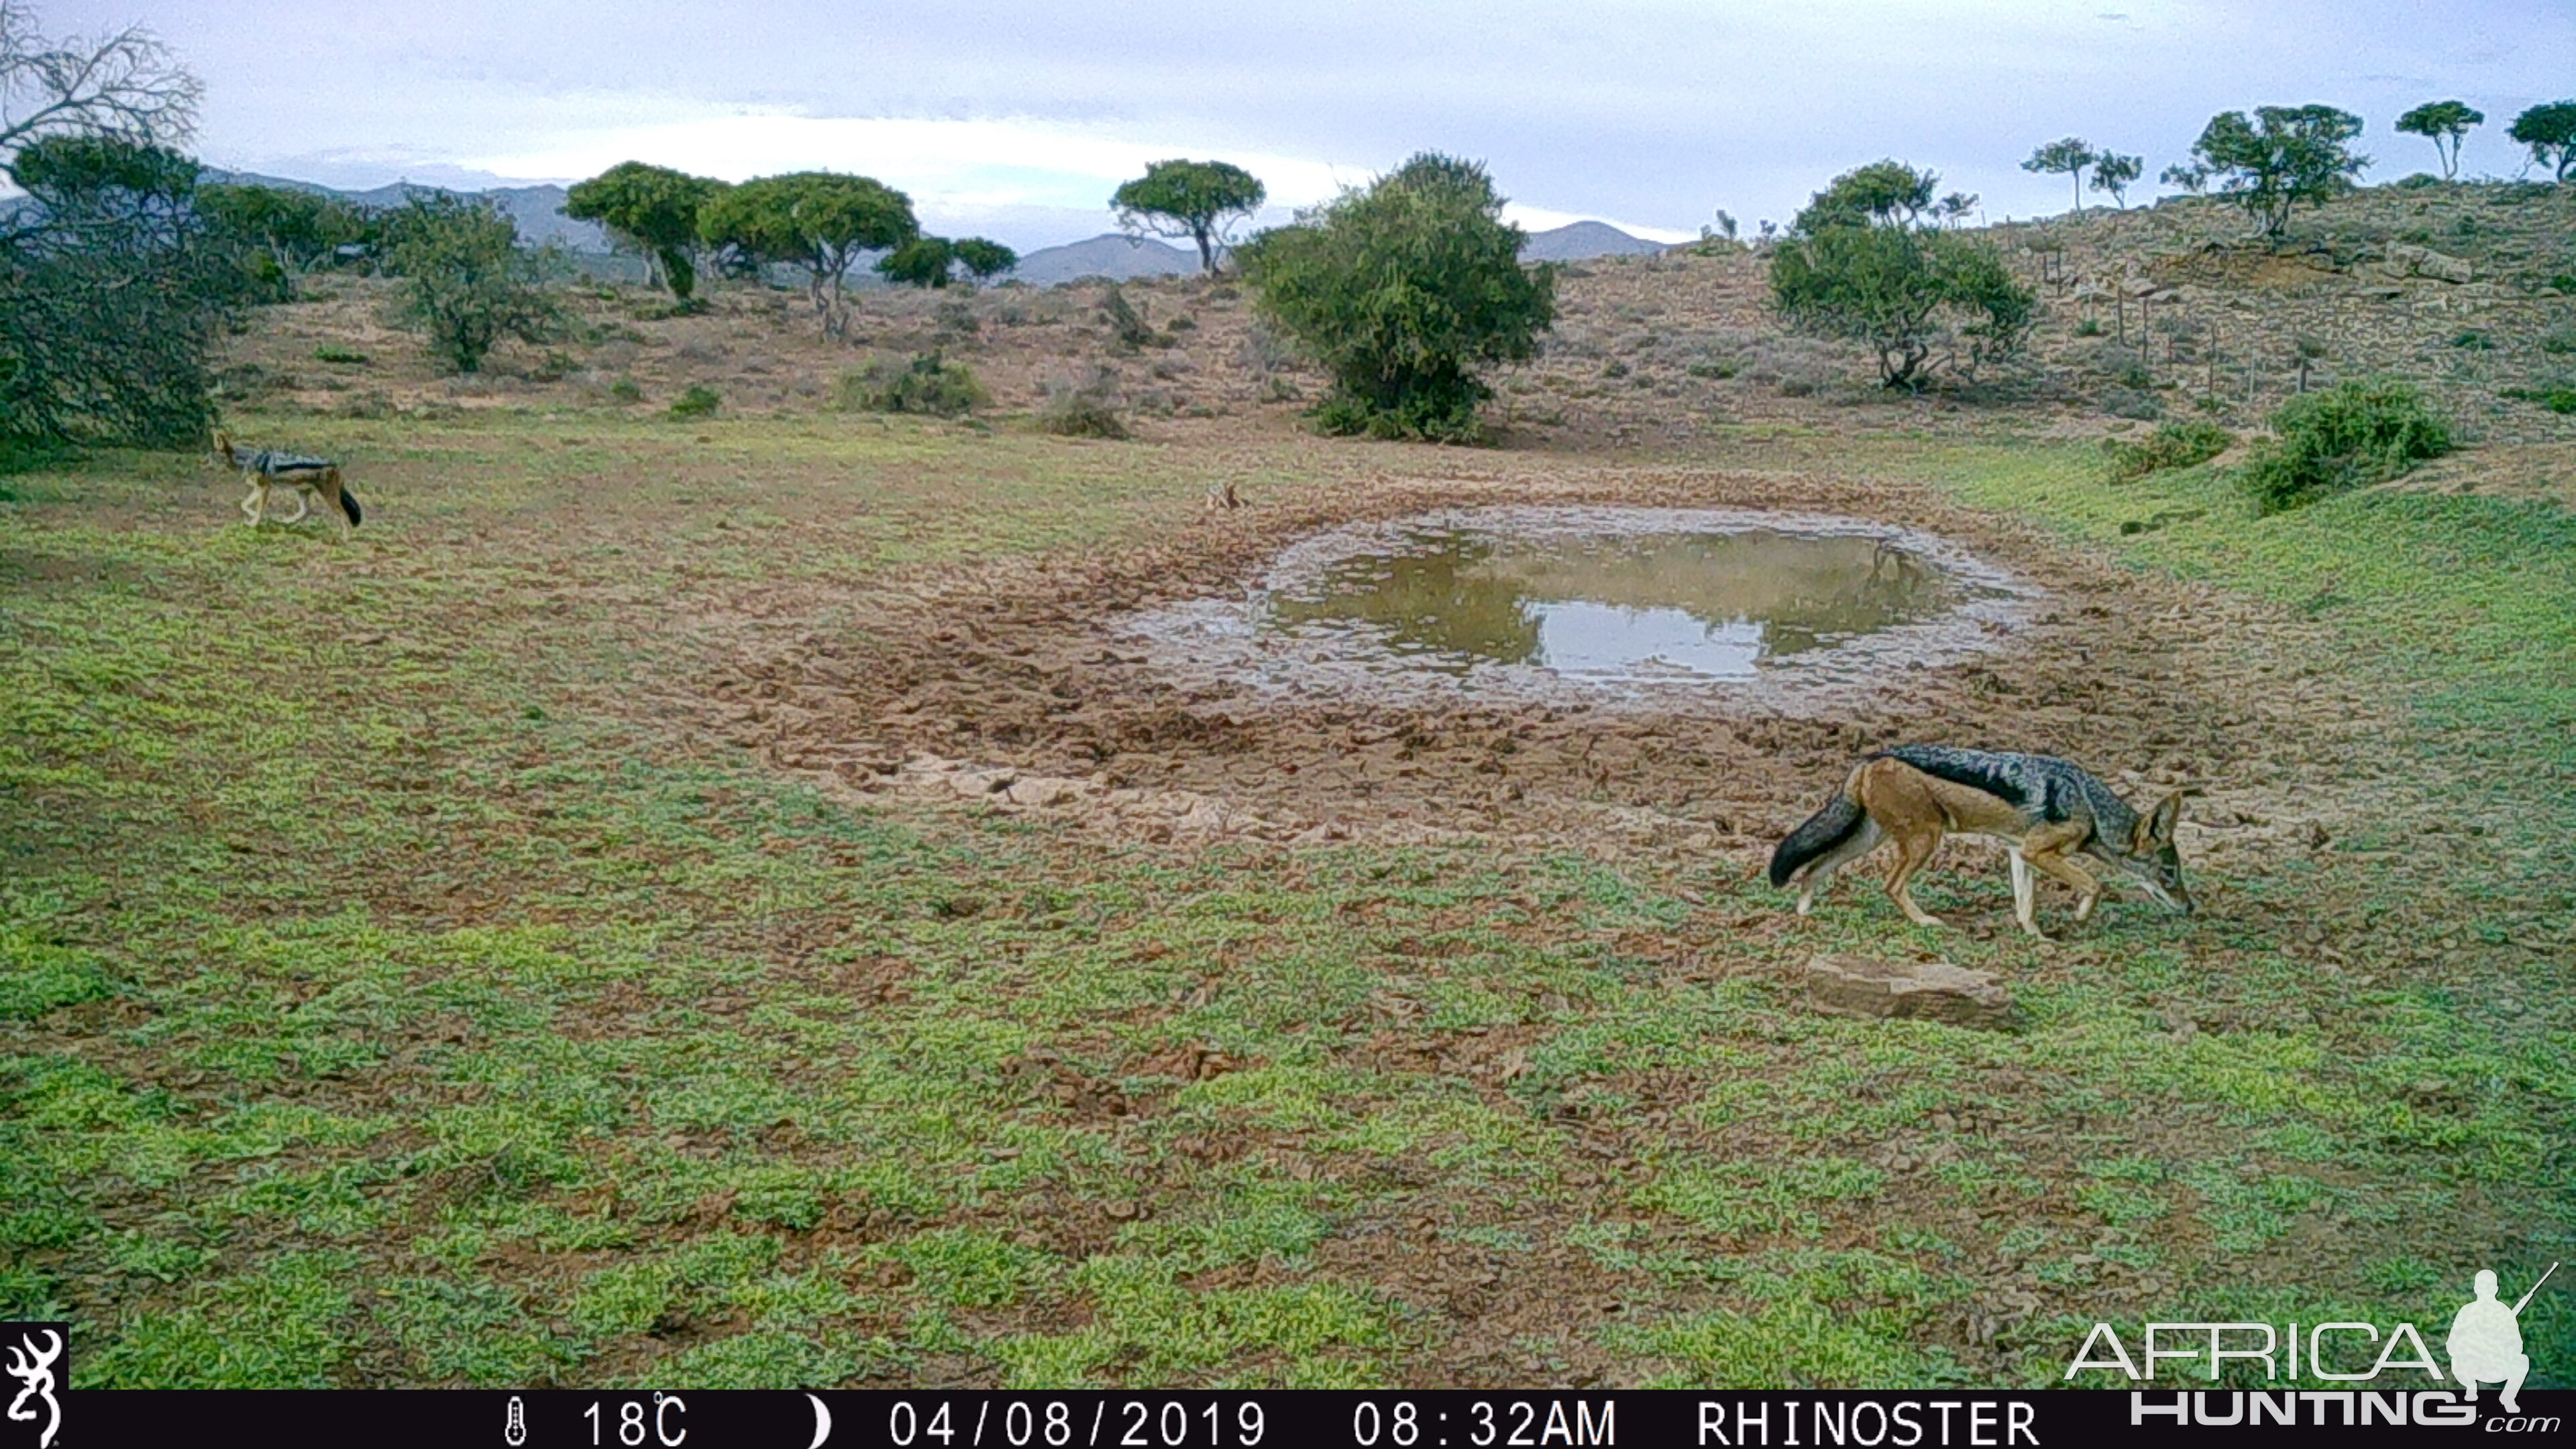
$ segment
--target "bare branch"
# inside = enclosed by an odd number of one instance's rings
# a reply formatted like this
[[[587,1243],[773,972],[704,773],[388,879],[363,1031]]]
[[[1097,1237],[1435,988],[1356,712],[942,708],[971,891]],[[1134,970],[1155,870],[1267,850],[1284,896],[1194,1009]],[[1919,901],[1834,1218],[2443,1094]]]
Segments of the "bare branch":
[[[204,87],[151,31],[136,25],[95,38],[71,37],[51,41],[39,33],[32,10],[21,0],[0,0],[0,158],[46,135],[64,132],[111,135],[145,144],[181,141],[192,133]]]

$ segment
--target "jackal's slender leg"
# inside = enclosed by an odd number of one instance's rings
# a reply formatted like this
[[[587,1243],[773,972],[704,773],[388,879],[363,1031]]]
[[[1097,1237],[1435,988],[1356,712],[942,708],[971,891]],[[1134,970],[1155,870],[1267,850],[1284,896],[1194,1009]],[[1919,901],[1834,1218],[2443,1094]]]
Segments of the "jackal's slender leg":
[[[1897,834],[1898,856],[1890,871],[1886,887],[1888,894],[1910,920],[1919,925],[1938,926],[1945,924],[1938,918],[1923,910],[1910,895],[1910,877],[1931,859],[1941,840],[1941,833],[1937,827],[1918,829]]]
[[[2025,931],[2037,939],[2048,939],[2035,924],[2035,880],[2032,866],[2018,848],[2009,848],[2008,853],[2016,919]]]
[[[256,478],[246,475],[249,490],[240,505],[249,526],[255,527],[261,522],[264,511],[264,487]]]
[[[2069,884],[2078,892],[2079,899],[2074,918],[2080,922],[2088,920],[2103,891],[2101,882],[2053,846],[2048,848],[2029,847],[2026,857],[2030,866]]]
[[[308,514],[310,509],[307,489],[300,485],[293,490],[292,497],[296,509],[293,515],[279,520],[282,524],[290,525],[301,522]]]

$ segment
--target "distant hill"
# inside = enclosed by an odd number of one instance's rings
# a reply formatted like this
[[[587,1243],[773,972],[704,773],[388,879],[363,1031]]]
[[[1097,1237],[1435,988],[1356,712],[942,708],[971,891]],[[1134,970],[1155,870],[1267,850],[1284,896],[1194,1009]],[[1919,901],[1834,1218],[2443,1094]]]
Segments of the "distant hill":
[[[1195,249],[1186,250],[1150,239],[1133,239],[1115,231],[1070,244],[1039,249],[1022,256],[1008,278],[1039,287],[1062,284],[1083,277],[1105,277],[1115,280],[1194,273],[1201,269]]]
[[[493,188],[476,194],[490,197],[516,224],[521,238],[534,246],[551,243],[569,252],[604,255],[613,249],[604,230],[595,223],[572,220],[562,213],[568,194],[560,185]],[[206,182],[257,185],[322,194],[369,207],[399,206],[415,194],[453,191],[449,188],[399,182],[365,191],[345,191],[293,179],[209,169],[202,177]]]
[[[1520,252],[1525,261],[1573,261],[1608,255],[1659,253],[1667,249],[1665,244],[1639,238],[1601,222],[1586,220],[1529,235]]]

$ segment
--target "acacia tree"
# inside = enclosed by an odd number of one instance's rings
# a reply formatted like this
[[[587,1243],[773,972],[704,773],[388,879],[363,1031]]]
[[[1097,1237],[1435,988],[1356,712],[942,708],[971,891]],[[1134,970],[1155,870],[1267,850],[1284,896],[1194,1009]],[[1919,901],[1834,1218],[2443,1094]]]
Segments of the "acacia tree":
[[[700,212],[707,201],[725,189],[724,182],[631,160],[570,188],[563,211],[569,218],[599,222],[617,238],[646,257],[649,281],[667,287],[677,299],[690,300],[694,288]]]
[[[1248,172],[1225,162],[1198,162],[1176,159],[1152,163],[1144,176],[1121,184],[1110,199],[1120,226],[1132,236],[1145,232],[1196,242],[1205,272],[1212,274],[1217,270],[1215,251],[1231,221],[1249,216],[1266,201],[1266,187]]]
[[[1797,217],[1789,239],[1773,254],[1770,276],[1776,305],[1787,321],[1803,330],[1860,341],[1877,352],[1882,386],[1919,389],[1931,373],[1964,360],[1968,368],[2012,355],[2024,341],[2036,312],[2036,295],[2014,280],[1991,244],[1920,219],[1901,203],[1905,197],[1932,195],[1938,176],[1886,160],[1836,178]]]
[[[174,150],[113,135],[56,131],[20,147],[6,169],[32,201],[0,247],[0,451],[83,438],[172,447],[202,437],[212,412],[206,357],[219,326],[249,292],[240,256],[211,231],[193,205],[198,163]]]
[[[167,147],[190,135],[202,87],[147,30],[132,27],[93,38],[44,36],[27,5],[0,0],[0,164],[34,199],[0,222],[0,453],[90,439],[165,445],[198,435],[212,412],[205,356],[217,326],[239,295],[241,271],[211,247],[191,204],[197,167]]]
[[[2576,99],[2533,106],[2518,115],[2508,132],[2510,138],[2527,146],[2534,164],[2552,167],[2555,181],[2565,182],[2571,167],[2576,167]]]
[[[2035,173],[2071,175],[2075,189],[2075,211],[2082,211],[2083,171],[2100,159],[2088,141],[2079,138],[2067,137],[2038,147],[2020,166],[2023,170]]]
[[[2160,184],[2174,185],[2194,196],[2203,195],[2211,178],[2210,169],[2204,165],[2193,163],[2175,163],[2166,167],[2159,177]]]
[[[2456,99],[2422,104],[2406,112],[2395,122],[2394,129],[2401,133],[2414,134],[2430,139],[2436,147],[2445,181],[2456,178],[2461,144],[2468,131],[2485,121],[2482,113]]]
[[[2122,155],[2105,151],[2095,158],[2091,189],[2111,195],[2117,208],[2125,209],[2125,190],[2141,177],[2143,170],[2143,158],[2135,155]]]
[[[207,184],[195,188],[195,207],[215,228],[264,254],[280,282],[337,263],[343,247],[364,247],[377,239],[379,226],[368,210],[336,197],[296,189],[255,184]]]
[[[700,237],[713,246],[733,248],[755,263],[779,263],[807,272],[809,295],[828,335],[839,335],[847,328],[848,310],[843,301],[845,275],[863,252],[897,249],[921,235],[908,196],[871,178],[828,172],[803,172],[756,179],[733,187],[705,202],[699,216]]]
[[[955,244],[948,239],[932,236],[921,236],[892,250],[874,264],[874,270],[892,282],[926,288],[944,288],[949,284],[957,257]]]
[[[968,237],[954,242],[953,249],[957,262],[979,283],[989,282],[993,278],[1013,269],[1018,262],[1018,254],[1007,246],[983,237]]]
[[[2247,213],[2264,237],[2279,237],[2296,203],[2319,205],[2348,191],[2371,160],[2350,151],[2346,144],[2362,130],[2361,118],[2329,106],[2313,104],[2299,107],[2258,106],[2251,121],[2239,110],[2214,116],[2192,148],[2193,157]]]
[[[1939,209],[1933,199],[1939,179],[1937,173],[1920,171],[1890,158],[1856,168],[1835,179],[1825,191],[1815,194],[1793,220],[1792,233],[1813,233],[1834,225],[1912,226],[1921,216]],[[1966,206],[1973,206],[1975,197],[1961,197]]]
[[[38,31],[32,10],[20,0],[0,0],[0,161],[44,136],[59,134],[108,136],[144,145],[182,140],[192,133],[203,84],[181,67],[151,31],[133,26],[88,41],[74,36],[52,41]]]
[[[1500,219],[1504,202],[1481,164],[1426,151],[1364,189],[1353,189],[1244,245],[1236,254],[1264,318],[1323,364],[1334,378],[1334,389],[1311,414],[1325,431],[1465,442],[1479,435],[1476,408],[1491,392],[1477,374],[1479,366],[1529,358],[1554,317],[1554,268],[1520,264],[1523,230]]]

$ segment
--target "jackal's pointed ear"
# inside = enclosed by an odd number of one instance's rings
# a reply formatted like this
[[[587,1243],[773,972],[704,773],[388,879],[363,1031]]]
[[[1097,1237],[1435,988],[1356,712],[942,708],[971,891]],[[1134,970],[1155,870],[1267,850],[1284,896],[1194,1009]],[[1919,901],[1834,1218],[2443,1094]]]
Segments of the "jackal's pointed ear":
[[[2172,843],[2186,791],[2174,791],[2160,800],[2150,813],[2139,821],[2133,831],[2133,844],[2135,848],[2161,847]]]

